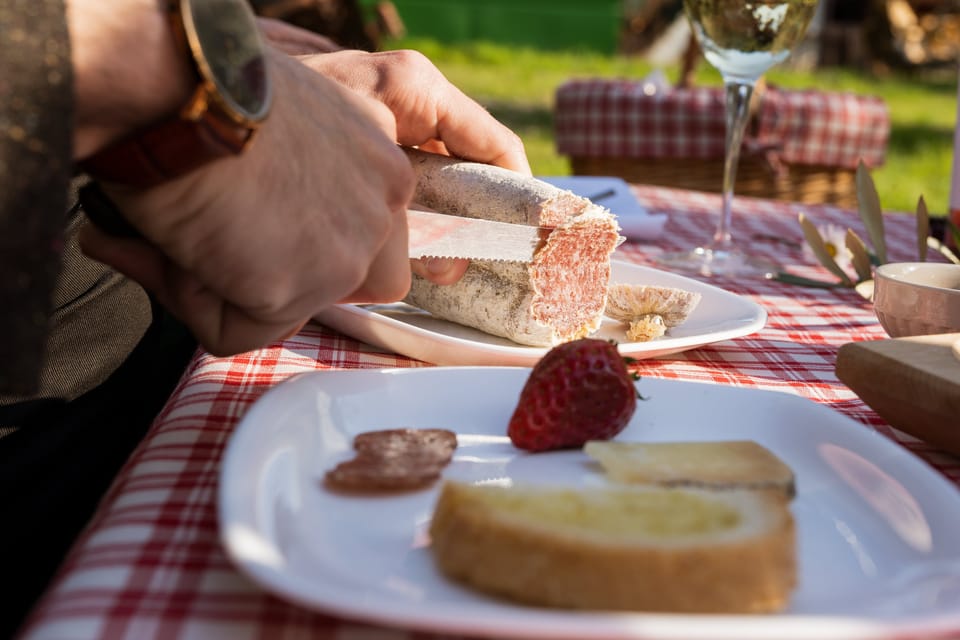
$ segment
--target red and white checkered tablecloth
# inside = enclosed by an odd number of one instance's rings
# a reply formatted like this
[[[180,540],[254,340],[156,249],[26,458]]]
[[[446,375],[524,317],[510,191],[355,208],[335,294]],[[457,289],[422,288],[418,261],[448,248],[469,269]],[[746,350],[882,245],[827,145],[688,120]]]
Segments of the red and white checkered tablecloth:
[[[236,571],[228,561],[218,538],[216,491],[223,450],[239,419],[265,391],[295,373],[320,369],[430,366],[401,356],[382,352],[319,326],[309,326],[296,336],[262,350],[231,358],[217,358],[199,352],[148,435],[127,464],[22,633],[23,638],[108,638],[113,639],[192,638],[241,640],[259,638],[376,638],[382,640],[436,637],[400,629],[377,628],[306,610],[272,596]],[[837,348],[848,341],[886,338],[868,303],[851,290],[804,288],[771,281],[714,279],[710,281],[764,305],[770,318],[757,334],[638,364],[641,375],[792,392],[828,405],[910,449],[960,486],[960,461],[891,428],[833,375]],[[671,214],[665,238],[658,246],[630,243],[621,248],[620,258],[647,265],[659,251],[688,248],[710,237],[720,205],[719,195],[638,186],[637,195],[650,209]],[[802,263],[796,204],[740,198],[735,203],[734,233],[759,253],[778,257],[797,274],[822,278],[829,277],[820,267]],[[914,237],[912,217],[890,215],[886,224],[891,260],[910,260]],[[855,213],[822,205],[801,208],[817,225],[830,223],[853,227],[866,237]]]
[[[563,155],[574,157],[665,158],[709,159],[723,157],[725,140],[724,91],[719,87],[666,88],[649,93],[644,82],[619,79],[590,78],[570,80],[559,87],[555,97],[555,130],[557,149]],[[776,153],[782,162],[855,169],[861,158],[871,168],[884,164],[890,129],[889,112],[884,101],[878,97],[850,93],[807,90],[784,90],[768,85],[760,94],[760,106],[745,136],[745,149]]]

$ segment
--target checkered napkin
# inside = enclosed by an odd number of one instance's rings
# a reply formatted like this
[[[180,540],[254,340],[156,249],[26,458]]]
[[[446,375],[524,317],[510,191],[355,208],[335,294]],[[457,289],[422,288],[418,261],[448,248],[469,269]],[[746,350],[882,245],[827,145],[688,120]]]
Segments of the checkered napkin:
[[[718,87],[669,88],[650,92],[648,83],[611,79],[575,79],[564,84],[556,91],[555,128],[557,149],[561,154],[579,157],[668,158],[710,159],[723,157],[725,136],[724,91]],[[883,165],[890,128],[889,114],[885,103],[877,97],[814,91],[788,91],[768,86],[763,92],[759,107],[745,139],[745,150],[776,154],[778,160],[789,163],[818,165],[854,169],[861,158],[870,167]]]
[[[556,92],[555,117],[556,145],[561,154],[572,156],[605,157],[688,158],[703,159],[723,156],[725,131],[723,94],[717,90],[701,87],[683,91],[669,90],[646,94],[644,84],[625,80],[573,80],[562,85]]]
[[[780,158],[789,163],[821,165],[854,169],[861,158],[870,168],[883,165],[890,132],[890,118],[885,102],[877,97],[814,91],[783,91],[769,86],[763,93],[760,110],[752,137],[760,148],[779,148]]]

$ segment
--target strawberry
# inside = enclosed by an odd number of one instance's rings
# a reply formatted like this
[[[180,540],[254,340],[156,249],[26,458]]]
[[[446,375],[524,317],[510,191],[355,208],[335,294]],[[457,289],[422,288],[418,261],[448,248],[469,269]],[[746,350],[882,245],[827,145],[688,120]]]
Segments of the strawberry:
[[[508,435],[516,447],[531,451],[579,447],[589,440],[612,438],[625,427],[636,409],[637,392],[624,360],[613,343],[598,339],[585,338],[561,344],[551,349],[534,367],[520,394],[519,401],[509,422]]]

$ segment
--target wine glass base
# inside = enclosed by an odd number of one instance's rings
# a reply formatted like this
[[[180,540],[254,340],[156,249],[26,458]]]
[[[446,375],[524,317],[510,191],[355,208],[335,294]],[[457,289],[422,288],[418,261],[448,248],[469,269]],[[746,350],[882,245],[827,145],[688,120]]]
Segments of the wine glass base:
[[[699,247],[689,251],[662,254],[655,260],[661,265],[671,269],[696,273],[703,276],[731,276],[765,278],[771,278],[780,270],[776,264],[766,259],[748,255],[737,249],[723,250]]]

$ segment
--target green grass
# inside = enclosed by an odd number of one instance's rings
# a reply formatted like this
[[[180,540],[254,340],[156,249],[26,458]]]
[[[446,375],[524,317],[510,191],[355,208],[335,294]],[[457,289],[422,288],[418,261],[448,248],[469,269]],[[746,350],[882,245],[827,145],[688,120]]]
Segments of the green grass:
[[[552,109],[554,94],[559,85],[572,77],[617,77],[640,78],[653,70],[647,62],[638,58],[602,55],[589,52],[550,52],[486,43],[447,45],[430,40],[410,39],[391,43],[390,48],[413,48],[425,53],[452,82],[487,108],[522,137],[534,172],[541,175],[564,175],[570,173],[569,163],[554,149]],[[932,215],[943,215],[948,207],[953,135],[957,107],[956,78],[927,78],[899,75],[881,77],[845,70],[819,70],[813,73],[804,73],[778,68],[767,74],[767,82],[789,88],[814,88],[827,91],[850,91],[884,97],[891,114],[892,128],[886,164],[872,172],[882,203],[886,210],[914,211],[919,196],[923,196]],[[719,74],[703,62],[697,69],[697,85],[720,86]],[[663,70],[671,82],[675,80],[678,70],[669,68]]]

